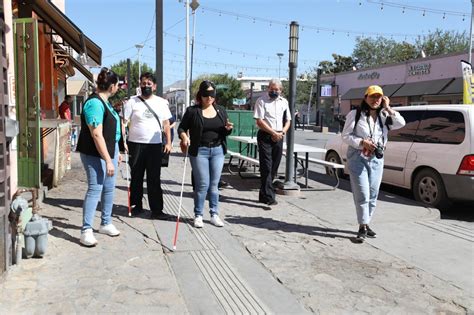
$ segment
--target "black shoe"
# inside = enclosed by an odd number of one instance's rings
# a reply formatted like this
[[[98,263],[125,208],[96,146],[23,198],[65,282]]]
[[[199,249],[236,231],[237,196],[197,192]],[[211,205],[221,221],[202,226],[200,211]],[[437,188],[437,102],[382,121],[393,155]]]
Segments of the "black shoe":
[[[225,188],[229,188],[231,187],[229,183],[222,180],[220,180],[218,184],[218,188],[220,189]]]
[[[144,213],[144,209],[142,207],[138,207],[136,206],[131,209],[131,213],[133,216],[137,216],[143,213]]]
[[[152,212],[150,216],[150,219],[154,219],[158,220],[167,221],[171,220],[175,218],[175,216],[171,215],[161,212]]]
[[[360,227],[358,231],[358,233],[356,239],[356,240],[360,242],[364,242],[366,238],[367,234],[367,229],[364,227]]]
[[[376,234],[377,236],[376,232],[371,229],[370,228],[367,224],[366,229],[366,235],[371,238],[376,238]]]
[[[275,200],[271,200],[267,202],[267,205],[272,206],[276,205],[279,203]]]

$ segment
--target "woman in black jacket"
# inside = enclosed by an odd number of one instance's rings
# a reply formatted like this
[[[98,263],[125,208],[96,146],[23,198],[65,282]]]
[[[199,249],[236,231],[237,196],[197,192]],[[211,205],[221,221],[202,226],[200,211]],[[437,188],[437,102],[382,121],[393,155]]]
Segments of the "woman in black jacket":
[[[232,131],[233,125],[228,119],[227,113],[224,108],[215,104],[216,91],[214,83],[207,81],[203,81],[200,85],[195,101],[196,105],[187,109],[178,128],[178,134],[181,141],[180,145],[183,152],[187,150],[189,155],[195,184],[194,199],[194,211],[195,215],[194,224],[196,228],[203,228],[203,212],[204,204],[207,195],[209,195],[210,223],[220,228],[224,225],[218,215],[218,209],[219,195],[218,184],[221,174],[227,147],[226,138]]]

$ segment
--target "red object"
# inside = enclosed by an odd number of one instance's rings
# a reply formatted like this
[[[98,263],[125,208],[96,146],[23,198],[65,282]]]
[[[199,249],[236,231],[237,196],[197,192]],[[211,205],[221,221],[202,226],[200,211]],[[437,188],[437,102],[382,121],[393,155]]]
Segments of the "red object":
[[[71,112],[69,103],[65,101],[63,101],[59,107],[59,115],[61,119],[66,119],[70,121],[72,120],[71,116]]]
[[[466,155],[463,159],[458,170],[457,174],[460,175],[470,175],[470,176],[474,175],[474,155]]]

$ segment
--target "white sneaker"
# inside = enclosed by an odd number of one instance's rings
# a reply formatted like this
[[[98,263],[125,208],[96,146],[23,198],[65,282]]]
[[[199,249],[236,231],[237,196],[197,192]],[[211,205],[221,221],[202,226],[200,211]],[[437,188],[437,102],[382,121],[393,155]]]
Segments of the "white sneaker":
[[[80,241],[81,244],[85,246],[91,247],[97,245],[98,242],[97,241],[93,234],[93,230],[92,229],[88,229],[86,230],[81,232]]]
[[[212,215],[212,216],[210,220],[211,224],[212,224],[217,227],[223,227],[224,225],[223,221],[221,220],[217,214],[216,214]]]
[[[196,216],[194,220],[194,227],[197,228],[202,228],[203,226],[203,217],[201,216]]]
[[[99,233],[104,234],[111,236],[117,236],[121,233],[120,232],[113,224],[109,224],[105,225],[101,225],[99,229]]]

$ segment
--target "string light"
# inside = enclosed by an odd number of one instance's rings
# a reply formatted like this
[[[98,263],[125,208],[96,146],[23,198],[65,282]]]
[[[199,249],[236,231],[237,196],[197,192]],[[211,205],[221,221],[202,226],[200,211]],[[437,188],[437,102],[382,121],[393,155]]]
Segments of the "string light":
[[[392,1],[388,2],[383,0],[366,0],[368,3],[380,5],[382,5],[381,6],[382,11],[384,6],[398,8],[402,8],[402,13],[405,13],[406,10],[409,10],[423,12],[423,16],[426,16],[427,13],[431,13],[436,14],[447,16],[447,15],[463,17],[463,22],[465,19],[465,12],[451,11],[447,11],[445,10],[422,7],[404,4],[393,2]]]

